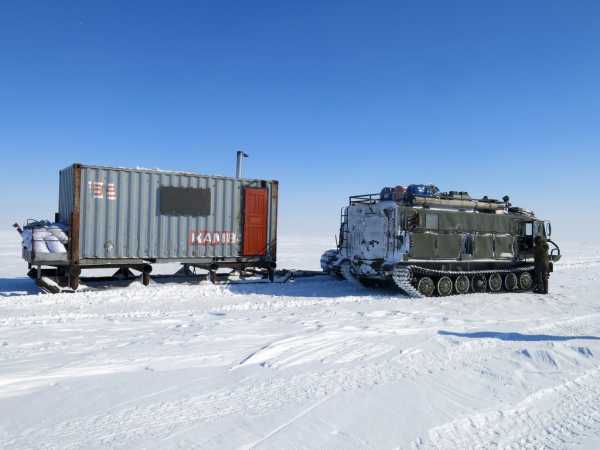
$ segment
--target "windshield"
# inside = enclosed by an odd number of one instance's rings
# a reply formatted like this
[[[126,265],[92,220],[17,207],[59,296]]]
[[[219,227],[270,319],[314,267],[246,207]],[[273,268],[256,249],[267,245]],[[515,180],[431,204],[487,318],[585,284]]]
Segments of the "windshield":
[[[534,222],[533,228],[534,236],[546,236],[544,224],[543,222]]]
[[[532,222],[522,222],[520,225],[520,234],[523,236],[533,237],[537,236],[550,237],[551,226],[549,222],[534,221]]]

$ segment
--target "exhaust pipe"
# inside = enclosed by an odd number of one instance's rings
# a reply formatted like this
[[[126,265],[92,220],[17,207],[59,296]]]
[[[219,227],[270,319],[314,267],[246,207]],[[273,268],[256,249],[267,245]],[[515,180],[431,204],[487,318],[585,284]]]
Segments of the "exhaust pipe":
[[[238,151],[237,152],[236,173],[236,178],[238,179],[242,178],[242,164],[243,158],[245,158],[249,156],[249,155],[244,152],[240,150]]]

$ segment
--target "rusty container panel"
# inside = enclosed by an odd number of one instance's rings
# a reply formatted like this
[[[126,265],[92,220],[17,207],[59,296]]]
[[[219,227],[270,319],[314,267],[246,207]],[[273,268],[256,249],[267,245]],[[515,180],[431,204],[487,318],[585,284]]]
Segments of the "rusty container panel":
[[[243,246],[245,241],[244,193],[248,189],[258,189],[264,191],[264,251],[253,255],[274,262],[276,258],[277,182],[269,180],[237,179],[226,177],[154,170],[113,168],[96,166],[73,165],[60,172],[59,218],[79,232],[78,257],[82,265],[124,263],[128,260],[199,262],[216,261],[241,261],[246,257]],[[79,211],[77,224],[70,223],[74,216],[73,211]]]

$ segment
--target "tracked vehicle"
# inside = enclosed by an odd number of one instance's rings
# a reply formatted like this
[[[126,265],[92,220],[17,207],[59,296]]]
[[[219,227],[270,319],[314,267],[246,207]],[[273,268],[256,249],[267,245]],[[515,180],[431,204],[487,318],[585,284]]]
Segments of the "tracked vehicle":
[[[384,188],[380,194],[357,195],[349,197],[349,205],[342,208],[340,231],[336,249],[325,252],[321,258],[321,267],[325,272],[363,285],[392,284],[411,297],[460,294],[476,292],[530,291],[534,283],[534,249],[536,236],[544,236],[550,244],[550,261],[555,262],[561,258],[560,249],[551,239],[551,223],[536,217],[532,211],[513,206],[506,195],[501,201],[485,197],[479,199],[471,198],[467,192],[440,192],[434,185],[410,185],[406,187]]]

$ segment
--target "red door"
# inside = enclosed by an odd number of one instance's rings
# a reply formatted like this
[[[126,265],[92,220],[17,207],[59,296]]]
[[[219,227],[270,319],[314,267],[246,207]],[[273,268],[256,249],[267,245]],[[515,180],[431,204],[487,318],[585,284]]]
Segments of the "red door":
[[[244,256],[252,256],[265,255],[267,248],[267,214],[268,208],[267,206],[268,192],[266,188],[245,188],[244,219],[243,252]]]

